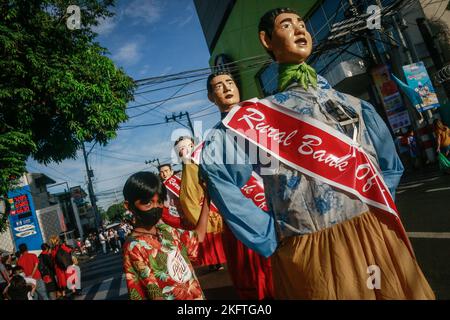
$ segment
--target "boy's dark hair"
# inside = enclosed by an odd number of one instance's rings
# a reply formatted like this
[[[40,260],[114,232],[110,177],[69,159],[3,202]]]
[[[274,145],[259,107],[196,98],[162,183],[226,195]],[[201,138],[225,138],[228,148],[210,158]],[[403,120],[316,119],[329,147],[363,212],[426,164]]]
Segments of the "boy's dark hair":
[[[25,279],[22,276],[18,275],[14,275],[11,279],[10,283],[10,287],[14,289],[21,289],[26,288],[27,284]]]
[[[189,136],[181,136],[175,141],[174,146],[175,147],[176,147],[178,143],[179,143],[184,140],[191,140],[191,141],[194,145],[195,143],[193,138]]]
[[[124,186],[123,191],[123,195],[125,200],[133,204],[138,200],[147,203],[152,199],[155,194],[158,194],[160,202],[162,202],[166,199],[167,193],[166,187],[154,173],[148,172],[138,172],[129,177]]]
[[[41,250],[44,251],[48,250],[49,249],[50,249],[49,245],[47,243],[43,243],[41,246]]]
[[[28,251],[27,245],[23,243],[19,245],[19,252],[22,254],[27,251]]]
[[[227,75],[237,84],[235,79],[231,72],[224,70],[218,70],[214,71],[208,76],[207,81],[207,90],[208,94],[212,93],[213,89],[211,85],[211,83],[212,79],[218,76],[223,75]]]
[[[172,170],[172,168],[171,164],[167,163],[163,164],[162,164],[157,167],[159,172],[161,169],[162,168],[166,166],[169,167],[170,170]]]
[[[260,21],[258,27],[258,34],[262,31],[264,31],[267,36],[271,39],[272,38],[272,34],[274,30],[274,26],[276,18],[281,14],[286,13],[290,13],[297,14],[299,17],[300,15],[296,10],[286,7],[281,7],[283,8],[279,8],[273,9],[265,13],[260,19]],[[275,59],[275,58],[271,51],[266,50],[268,54],[273,58],[271,59]]]

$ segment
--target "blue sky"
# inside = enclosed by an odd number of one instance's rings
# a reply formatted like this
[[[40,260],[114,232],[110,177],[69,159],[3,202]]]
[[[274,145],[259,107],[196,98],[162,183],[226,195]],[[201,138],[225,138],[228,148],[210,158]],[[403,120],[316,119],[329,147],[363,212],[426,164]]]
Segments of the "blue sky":
[[[113,10],[117,14],[112,18],[103,20],[96,29],[99,34],[98,40],[102,46],[108,49],[112,60],[134,79],[140,79],[208,67],[209,53],[196,11],[192,0],[172,0],[168,1],[154,0],[119,0]],[[155,170],[152,166],[144,164],[145,160],[159,159],[169,161],[173,145],[172,138],[184,133],[179,129],[185,129],[184,134],[190,133],[178,123],[172,122],[168,124],[119,131],[118,136],[105,147],[95,145],[89,157],[89,162],[95,174],[94,189],[98,193],[99,205],[105,209],[116,200],[114,190],[117,190],[118,201],[122,199],[121,190],[127,178],[131,173],[142,170]],[[188,111],[200,130],[212,127],[220,118],[218,110],[208,100],[205,90],[185,97],[169,101],[153,111],[137,116],[155,106],[151,105],[127,110],[131,119],[123,125],[135,125],[164,122],[166,116],[173,112]],[[81,150],[76,160],[67,160],[61,163],[52,163],[47,166],[42,165],[31,159],[27,163],[28,172],[43,172],[58,182],[68,181],[69,186],[81,185],[87,191],[85,168]],[[136,101],[129,104],[131,106],[166,99],[175,93],[181,87],[175,87],[148,93],[136,95]],[[200,90],[205,89],[205,80],[184,86],[177,96]],[[157,86],[138,89],[137,92],[177,84],[181,82],[170,82]],[[50,193],[62,191],[64,186],[49,187]],[[88,151],[93,144],[87,144]]]

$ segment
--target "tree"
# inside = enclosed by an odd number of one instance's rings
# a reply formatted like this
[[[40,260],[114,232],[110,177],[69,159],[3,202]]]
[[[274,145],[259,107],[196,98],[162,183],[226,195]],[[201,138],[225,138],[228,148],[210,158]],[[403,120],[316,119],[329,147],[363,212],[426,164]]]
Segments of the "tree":
[[[76,152],[84,141],[95,142],[104,145],[115,137],[119,124],[127,120],[126,109],[127,103],[132,100],[135,88],[134,82],[123,70],[116,67],[106,55],[107,51],[94,41],[97,35],[91,30],[99,20],[113,15],[108,9],[115,4],[113,0],[91,0],[77,1],[81,11],[81,29],[71,31],[65,24],[70,15],[66,12],[69,5],[73,4],[73,0],[0,0],[0,143],[2,147],[0,160],[1,170],[0,194],[4,194],[14,186],[14,177],[18,178],[25,172],[25,160],[30,156],[42,163],[60,162],[68,158],[76,158]],[[0,230],[4,229],[4,224],[0,223]]]
[[[123,220],[125,216],[126,211],[123,205],[123,203],[118,203],[120,204],[114,204],[109,207],[106,212],[107,219],[111,222],[116,221]]]
[[[35,150],[35,145],[29,135],[13,130],[2,133],[0,131],[0,196],[2,196],[6,199],[6,195],[7,191],[15,187],[19,179],[25,170],[25,162],[28,154],[34,150]],[[6,228],[8,216],[5,214],[0,216],[0,233]]]

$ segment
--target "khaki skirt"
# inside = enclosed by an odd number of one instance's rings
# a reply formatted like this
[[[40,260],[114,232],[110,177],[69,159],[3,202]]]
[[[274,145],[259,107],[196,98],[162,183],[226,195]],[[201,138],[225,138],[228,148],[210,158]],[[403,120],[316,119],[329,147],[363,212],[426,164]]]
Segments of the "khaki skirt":
[[[275,295],[275,299],[318,299],[322,300],[339,299],[435,299],[435,295],[429,285],[415,259],[393,225],[393,219],[382,213],[367,212],[350,220],[312,234],[287,238],[283,240],[280,246],[272,257],[273,279]]]

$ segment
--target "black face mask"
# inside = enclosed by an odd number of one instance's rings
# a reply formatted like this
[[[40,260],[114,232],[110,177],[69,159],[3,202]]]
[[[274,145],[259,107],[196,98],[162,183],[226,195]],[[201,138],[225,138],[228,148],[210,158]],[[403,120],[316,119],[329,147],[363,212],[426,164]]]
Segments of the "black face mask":
[[[146,227],[154,226],[157,222],[161,219],[163,211],[163,208],[153,208],[147,211],[142,211],[136,208],[133,203],[130,209],[135,215],[139,223]]]

